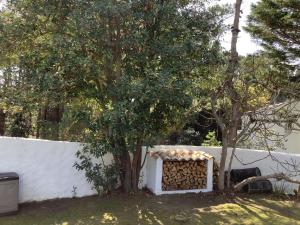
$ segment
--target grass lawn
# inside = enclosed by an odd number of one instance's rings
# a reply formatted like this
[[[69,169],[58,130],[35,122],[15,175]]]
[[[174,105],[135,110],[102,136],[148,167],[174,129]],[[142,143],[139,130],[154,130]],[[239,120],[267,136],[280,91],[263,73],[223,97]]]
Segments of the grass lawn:
[[[78,199],[66,199],[36,203],[24,204],[20,206],[20,212],[14,216],[0,217],[0,225],[73,225],[120,224],[124,225],[153,224],[168,225],[176,224],[192,225],[199,224],[207,225],[220,224],[243,225],[241,224],[256,225],[265,224],[274,225],[278,224],[283,225],[287,225],[300,224],[300,202],[283,200],[276,197],[261,195],[240,195],[235,197],[221,196],[188,195],[164,196],[158,197],[142,193],[133,196],[115,195],[104,197],[90,197]]]

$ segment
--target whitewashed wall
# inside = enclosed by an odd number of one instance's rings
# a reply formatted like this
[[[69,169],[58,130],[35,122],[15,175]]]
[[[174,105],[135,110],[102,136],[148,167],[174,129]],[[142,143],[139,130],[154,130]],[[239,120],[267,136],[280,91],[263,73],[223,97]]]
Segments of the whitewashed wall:
[[[279,163],[275,161],[270,157],[268,157],[268,151],[245,149],[236,149],[236,155],[239,160],[238,161],[235,157],[232,165],[232,169],[240,169],[245,168],[258,167],[261,171],[262,175],[272,174],[276,172],[283,172],[287,174],[291,174],[289,170],[295,170],[284,163],[284,167]],[[217,161],[221,160],[220,159],[221,148],[219,147],[188,146],[180,145],[175,146],[163,145],[158,146],[154,146],[155,150],[179,149],[200,150],[208,153],[214,156]],[[279,160],[278,161],[286,163],[294,163],[298,166],[298,170],[300,170],[300,154],[291,154],[279,152],[273,152],[272,156]],[[289,183],[285,183],[286,188],[284,189],[288,192],[292,194],[294,189],[298,189],[298,185]],[[147,181],[147,171],[143,168],[142,172],[143,176],[143,180]],[[295,179],[300,179],[300,173],[298,173]],[[231,149],[229,149],[229,157],[231,154]],[[248,165],[242,165],[248,163],[252,163]],[[147,185],[144,181],[142,185]],[[277,182],[273,181],[274,185]],[[143,154],[145,154],[145,148]],[[226,167],[227,169],[228,165],[227,163]],[[295,175],[294,173],[291,175]]]
[[[38,201],[56,198],[60,198],[73,197],[73,187],[76,187],[76,196],[78,197],[92,195],[96,193],[87,182],[83,172],[77,171],[73,166],[76,160],[75,152],[81,147],[79,143],[53,141],[30,139],[21,138],[1,137],[0,140],[0,172],[17,172],[20,177],[20,193],[19,202]],[[111,158],[107,156],[106,161],[110,162]]]
[[[17,172],[20,177],[20,202],[39,201],[48,199],[73,197],[73,187],[76,187],[76,196],[81,197],[95,194],[96,192],[91,189],[91,185],[87,182],[83,172],[77,171],[73,166],[76,160],[75,152],[82,147],[77,143],[18,138],[4,137],[0,137],[0,172]],[[268,158],[250,165],[244,166],[235,159],[233,163],[233,168],[244,168],[258,166],[261,170],[263,175],[281,171],[286,173],[286,170],[271,159]],[[236,154],[245,163],[260,159],[267,155],[266,151],[261,151],[245,149],[238,149]],[[211,154],[218,160],[220,159],[220,148],[192,146],[156,146],[154,147],[160,149],[179,148],[201,150]],[[272,154],[282,161],[290,161],[292,160],[300,165],[300,155],[295,154],[277,153]],[[145,185],[147,181],[147,176],[146,172],[147,160],[142,171],[141,187]],[[112,156],[108,156],[104,158],[107,164],[111,162]],[[291,191],[295,186],[290,185],[289,187]]]
[[[284,123],[280,126],[279,126],[275,124],[267,124],[265,125],[270,126],[269,129],[275,133],[282,135],[283,140],[279,147],[277,143],[273,141],[267,140],[267,143],[269,143],[269,146],[272,147],[276,148],[276,151],[280,152],[296,154],[300,154],[300,131],[296,129],[298,128],[298,127],[294,125],[294,129],[288,129],[288,128]],[[300,101],[292,103],[291,104],[285,107],[284,108],[296,115],[300,115]],[[260,143],[262,139],[263,140],[265,141],[265,137],[263,137],[258,133],[254,132],[250,138],[249,137],[250,145],[250,146],[254,146],[251,144],[255,143],[255,146],[259,145],[259,141]],[[279,109],[280,108],[286,103],[280,103],[282,104],[278,104]],[[267,147],[262,145],[261,147],[256,147],[254,148],[259,148],[261,149]],[[298,119],[298,123],[300,123],[300,119]],[[247,147],[248,149],[248,146],[244,146]]]

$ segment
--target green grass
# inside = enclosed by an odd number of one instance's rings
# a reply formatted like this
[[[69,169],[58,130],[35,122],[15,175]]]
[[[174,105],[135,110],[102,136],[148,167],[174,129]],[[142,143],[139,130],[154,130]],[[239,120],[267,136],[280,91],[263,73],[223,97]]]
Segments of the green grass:
[[[236,197],[216,196],[189,195],[175,196],[164,196],[158,197],[142,193],[134,196],[116,195],[105,197],[92,197],[77,199],[69,199],[50,201],[39,203],[34,203],[21,205],[19,215],[4,217],[0,218],[0,225],[73,225],[120,224],[125,225],[152,224],[169,225],[176,224],[193,225],[197,224],[209,225],[220,224],[243,225],[256,225],[265,224],[274,225],[278,224],[283,225],[287,225],[300,224],[300,203],[295,201],[281,200],[272,196],[256,195],[241,195]]]

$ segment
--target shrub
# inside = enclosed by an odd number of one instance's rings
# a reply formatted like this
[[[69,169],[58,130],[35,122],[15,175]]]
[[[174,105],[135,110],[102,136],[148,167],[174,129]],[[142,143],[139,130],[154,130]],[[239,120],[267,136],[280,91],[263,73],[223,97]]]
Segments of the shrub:
[[[118,182],[119,166],[113,162],[109,165],[105,165],[102,154],[99,158],[102,160],[96,162],[96,159],[92,156],[87,153],[90,152],[94,152],[90,148],[94,147],[91,145],[85,145],[82,151],[77,151],[76,155],[80,162],[76,162],[74,166],[76,169],[85,171],[85,175],[89,183],[92,183],[93,187],[99,195],[104,194],[110,193],[115,189]]]
[[[201,144],[204,146],[221,146],[221,142],[217,140],[216,136],[215,131],[210,131],[206,136],[206,137],[203,143]]]

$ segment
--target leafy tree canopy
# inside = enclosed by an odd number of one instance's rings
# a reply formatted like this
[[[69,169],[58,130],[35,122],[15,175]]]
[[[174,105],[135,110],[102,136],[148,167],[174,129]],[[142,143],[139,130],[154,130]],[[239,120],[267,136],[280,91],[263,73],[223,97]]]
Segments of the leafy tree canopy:
[[[300,1],[296,0],[262,0],[252,6],[250,15],[248,18],[248,23],[246,29],[251,35],[261,41],[262,46],[274,57],[278,58],[283,62],[290,65],[297,65],[299,68],[300,54]]]
[[[92,154],[97,159],[110,151],[121,168],[120,176],[124,190],[129,191],[136,188],[139,174],[141,146],[155,143],[172,128],[183,122],[186,113],[193,105],[193,76],[206,76],[204,67],[213,62],[218,51],[214,48],[224,28],[222,22],[223,16],[229,12],[228,7],[210,6],[204,1],[173,0],[169,1],[127,1],[95,0],[39,1],[26,0],[9,2],[7,12],[0,14],[4,22],[7,45],[12,50],[5,53],[3,57],[10,58],[14,53],[17,59],[13,65],[20,68],[41,102],[53,103],[62,102],[71,102],[75,99],[83,99],[82,105],[93,103],[92,108],[96,110],[76,114],[82,120],[88,121],[87,139],[88,145],[79,156],[84,164]],[[133,161],[131,157],[129,153],[133,153]]]

